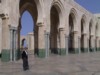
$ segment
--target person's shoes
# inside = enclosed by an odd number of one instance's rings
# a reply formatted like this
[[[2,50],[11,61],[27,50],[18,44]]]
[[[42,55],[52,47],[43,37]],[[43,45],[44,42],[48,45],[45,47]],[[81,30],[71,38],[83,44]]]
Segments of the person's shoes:
[[[24,71],[29,70],[29,68],[25,68]]]

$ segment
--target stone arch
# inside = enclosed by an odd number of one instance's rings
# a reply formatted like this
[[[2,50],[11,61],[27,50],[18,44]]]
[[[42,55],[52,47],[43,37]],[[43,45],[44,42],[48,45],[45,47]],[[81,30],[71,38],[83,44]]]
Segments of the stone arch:
[[[18,30],[18,34],[19,32],[18,37],[18,45],[20,45],[20,31],[22,27],[21,26],[21,18],[22,14],[26,11],[28,11],[32,17],[34,22],[34,41],[35,39],[34,43],[35,42],[34,46],[35,50],[34,48],[35,52],[34,50],[35,54],[38,54],[38,28],[37,24],[42,22],[43,19],[42,14],[42,5],[40,3],[41,0],[20,0],[19,7],[20,13],[19,11],[20,15],[19,23]],[[20,48],[20,46],[17,47]],[[40,14],[40,12],[41,12],[41,13]]]
[[[69,14],[69,37],[68,46],[69,52],[75,52],[74,49],[74,32],[75,28],[74,30],[76,22],[76,18],[77,14],[75,9],[73,8],[72,8]]]
[[[74,24],[75,26],[76,24],[76,19],[78,15],[77,16],[77,12],[73,7],[70,11],[69,15],[72,15],[73,20]]]
[[[84,33],[85,34],[84,28],[85,30],[86,22],[86,16],[84,15],[82,15],[81,22],[81,51],[84,52],[85,52],[85,51],[84,47],[85,48],[84,44],[85,45],[84,43],[85,39],[84,41],[85,37]]]
[[[58,48],[60,43],[59,38],[60,40],[59,33],[59,26],[60,28],[62,24],[61,24],[63,20],[63,16],[62,12],[63,14],[62,6],[61,2],[57,1],[53,1],[50,8],[50,22],[51,20],[50,24],[51,22],[50,27],[50,45],[51,53],[58,54],[59,50],[58,52]],[[58,45],[58,43],[59,43],[59,44]]]
[[[91,19],[89,23],[89,50],[92,51],[92,34],[93,24],[93,20]]]
[[[98,23],[96,23],[95,30],[95,34],[96,38],[98,34],[98,27],[99,29]]]
[[[59,0],[55,1],[57,0],[53,0],[52,4],[51,2],[50,10],[51,9],[53,5],[57,10],[59,14],[59,28],[64,27],[62,26],[64,22],[64,21],[63,17],[64,19],[64,12],[65,10],[63,5],[61,1]]]
[[[87,28],[86,27],[86,24],[87,18],[85,14],[83,14],[81,20],[83,20],[84,24],[84,25],[83,29]],[[84,29],[83,31],[85,33]]]
[[[28,6],[31,8],[32,6],[34,8],[34,4],[35,5],[37,9],[37,13],[38,17],[37,18],[36,23],[43,22],[43,16],[42,3],[41,5],[42,1],[41,3],[42,0],[36,0],[30,1],[26,0],[22,1],[24,0],[20,0],[20,4],[19,2],[20,6],[19,4],[20,8],[19,6],[20,12],[20,17],[22,12],[23,14],[23,11],[27,10],[26,9],[32,14],[34,9],[33,10],[29,9],[31,10],[27,9]]]
[[[95,28],[95,48],[97,52],[98,50],[98,31],[99,25],[98,27],[98,23],[97,21]]]
[[[91,19],[89,23],[89,35],[92,35],[93,24],[93,20]]]

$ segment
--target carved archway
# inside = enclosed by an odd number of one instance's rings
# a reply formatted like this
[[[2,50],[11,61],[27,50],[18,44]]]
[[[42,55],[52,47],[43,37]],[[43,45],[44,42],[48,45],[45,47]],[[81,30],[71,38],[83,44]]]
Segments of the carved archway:
[[[89,49],[91,53],[92,51],[92,40],[91,42],[92,38],[92,28],[93,24],[92,26],[93,22],[94,21],[90,20],[89,27]]]
[[[97,52],[98,50],[98,27],[99,29],[98,24],[97,22],[95,29],[95,48]]]
[[[54,5],[53,7],[52,5],[51,9],[50,13],[51,11],[50,18],[51,22],[50,33],[50,45],[51,53],[58,54],[57,40],[58,37],[59,39],[59,36],[58,31],[59,31],[58,27],[59,23],[59,13],[56,7]]]
[[[85,42],[84,37],[84,31],[85,21],[82,17],[81,22],[81,51],[84,52],[84,40]]]
[[[34,44],[35,42],[34,47],[34,53],[37,54],[38,54],[38,30],[37,21],[38,23],[41,19],[42,18],[38,18],[41,16],[42,12],[41,6],[39,0],[20,0],[20,4],[19,2],[20,6],[19,4],[20,16],[18,30],[18,47],[20,50],[20,32],[22,27],[21,24],[21,18],[24,12],[27,11],[30,13],[33,19],[34,24],[33,28],[34,26],[33,30],[34,28]],[[41,15],[39,11],[41,10]]]
[[[69,34],[68,45],[68,49],[70,53],[74,53],[75,52],[74,49],[74,33],[76,21],[76,15],[77,17],[75,9],[71,9],[69,16]]]

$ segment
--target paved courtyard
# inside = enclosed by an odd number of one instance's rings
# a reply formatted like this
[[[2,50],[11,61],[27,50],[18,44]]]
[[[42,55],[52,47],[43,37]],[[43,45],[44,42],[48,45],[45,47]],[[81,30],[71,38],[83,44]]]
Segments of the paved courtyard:
[[[30,70],[24,71],[23,72],[22,64],[22,60],[21,60],[14,62],[10,62],[6,63],[4,62],[0,62],[0,75],[100,75],[100,52],[96,53],[95,51],[94,53],[90,53],[76,54],[70,54],[65,56],[53,55],[49,57],[44,59],[40,58],[37,58],[30,54],[29,55],[29,62]]]

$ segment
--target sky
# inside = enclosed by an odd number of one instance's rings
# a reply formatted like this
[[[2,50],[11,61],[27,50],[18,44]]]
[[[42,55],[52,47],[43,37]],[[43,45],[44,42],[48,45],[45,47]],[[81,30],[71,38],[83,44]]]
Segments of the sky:
[[[75,0],[76,2],[82,6],[89,11],[94,14],[96,13],[100,13],[100,0]]]
[[[22,16],[21,21],[22,28],[21,31],[21,35],[24,35],[22,36],[29,34],[27,33],[33,32],[34,24],[34,22],[31,15],[28,11],[25,11]]]
[[[34,22],[31,15],[28,11],[25,11],[22,16],[21,23],[22,24],[21,35],[27,35],[28,33],[33,31],[34,26]],[[89,11],[94,14],[96,13],[100,13],[100,0],[75,0],[75,1]]]

